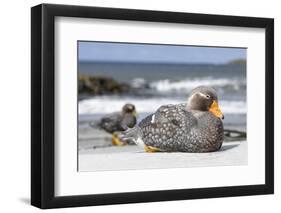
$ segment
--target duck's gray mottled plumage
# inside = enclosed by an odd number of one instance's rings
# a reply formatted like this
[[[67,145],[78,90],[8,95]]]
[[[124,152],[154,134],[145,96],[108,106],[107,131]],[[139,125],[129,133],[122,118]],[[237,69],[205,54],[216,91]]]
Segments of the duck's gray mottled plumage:
[[[215,92],[212,88],[204,87],[200,87],[193,90],[191,94],[193,100],[189,99],[187,103],[172,105],[165,105],[160,107],[155,113],[150,115],[141,121],[136,127],[125,132],[123,137],[133,139],[138,145],[138,141],[142,142],[144,146],[156,148],[161,151],[184,152],[210,152],[219,150],[223,142],[223,124],[220,118],[217,117],[212,113],[208,111],[208,107],[212,104],[207,102],[209,101],[217,100],[217,96]],[[199,97],[204,95],[208,97]]]
[[[131,104],[127,104],[122,108],[122,112],[118,112],[109,114],[101,118],[100,122],[98,124],[101,128],[110,133],[112,133],[125,130],[129,127],[130,128],[134,127],[136,123],[135,106]]]

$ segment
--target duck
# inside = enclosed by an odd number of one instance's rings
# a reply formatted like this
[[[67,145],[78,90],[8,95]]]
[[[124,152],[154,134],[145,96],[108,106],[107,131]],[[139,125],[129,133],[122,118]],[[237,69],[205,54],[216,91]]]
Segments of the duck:
[[[127,129],[119,136],[124,140],[130,139],[147,152],[179,152],[200,153],[217,151],[221,148],[224,138],[224,133],[223,122],[224,116],[219,107],[217,93],[215,89],[207,86],[199,86],[191,91],[186,103],[170,104],[161,106],[153,113],[149,115],[139,122],[135,127]]]
[[[112,134],[112,145],[121,146],[123,146],[129,143],[131,141],[122,141],[118,136],[120,131],[121,132],[126,130],[129,128],[133,128],[135,125],[137,121],[137,116],[136,109],[135,105],[131,104],[132,103],[128,103],[123,106],[121,111],[108,114],[102,117],[97,124],[98,128],[99,127],[105,131],[111,134]],[[96,124],[91,125],[92,127],[96,127]]]

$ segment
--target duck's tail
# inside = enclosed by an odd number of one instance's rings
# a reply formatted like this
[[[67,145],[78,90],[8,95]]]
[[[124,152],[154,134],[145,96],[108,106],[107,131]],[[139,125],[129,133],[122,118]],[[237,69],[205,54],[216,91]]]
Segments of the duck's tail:
[[[140,128],[137,126],[136,126],[132,128],[126,128],[128,129],[124,131],[119,134],[119,137],[124,140],[128,140],[130,139],[135,141],[140,135]]]
[[[132,128],[128,128],[126,131],[122,132],[121,132],[119,136],[121,140],[129,140],[133,141],[136,145],[138,145],[142,147],[144,146],[144,143],[142,141],[142,133],[140,128],[137,124],[136,126]]]

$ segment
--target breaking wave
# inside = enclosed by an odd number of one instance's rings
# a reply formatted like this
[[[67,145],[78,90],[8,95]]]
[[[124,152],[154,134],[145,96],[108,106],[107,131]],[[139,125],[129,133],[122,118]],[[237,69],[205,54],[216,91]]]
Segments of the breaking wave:
[[[117,96],[101,96],[88,99],[79,101],[79,114],[99,114],[110,113],[115,112],[120,110],[125,103],[131,103],[135,105],[138,113],[144,113],[153,112],[158,109],[161,105],[172,104],[177,104],[185,101],[181,99],[171,98],[161,98],[157,97],[149,98],[145,98],[123,97],[121,98]],[[220,103],[220,107],[224,114],[230,113],[233,114],[246,114],[247,110],[246,102],[242,101],[226,101],[222,100]]]
[[[230,79],[222,78],[218,79],[210,78],[195,78],[193,79],[186,79],[178,81],[172,81],[167,79],[165,80],[161,80],[150,83],[150,87],[160,92],[189,92],[196,87],[200,86],[201,85],[214,87],[218,89],[221,88],[226,88],[226,87],[234,90],[238,90],[246,86],[246,82],[245,80],[237,79]]]

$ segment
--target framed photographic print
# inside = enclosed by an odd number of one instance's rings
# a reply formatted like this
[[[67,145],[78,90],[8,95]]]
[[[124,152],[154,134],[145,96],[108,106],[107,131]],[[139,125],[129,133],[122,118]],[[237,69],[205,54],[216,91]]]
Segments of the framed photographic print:
[[[41,208],[51,208],[144,202],[266,194],[272,194],[274,190],[274,52],[274,20],[269,18],[246,17],[155,11],[43,4],[31,8],[31,21],[32,57],[31,70],[32,94],[31,187],[31,204]]]

